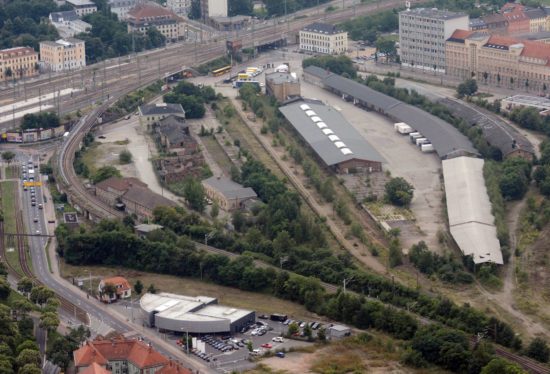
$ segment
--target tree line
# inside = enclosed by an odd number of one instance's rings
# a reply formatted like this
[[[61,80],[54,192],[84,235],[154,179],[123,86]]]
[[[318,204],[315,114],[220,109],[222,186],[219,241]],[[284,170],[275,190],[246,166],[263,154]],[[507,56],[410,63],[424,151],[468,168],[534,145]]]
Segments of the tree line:
[[[217,96],[213,88],[209,86],[198,87],[191,83],[186,81],[180,81],[172,91],[163,96],[166,103],[172,103],[181,104],[185,112],[185,118],[202,118],[205,113],[205,109],[204,104],[210,103],[217,100]]]

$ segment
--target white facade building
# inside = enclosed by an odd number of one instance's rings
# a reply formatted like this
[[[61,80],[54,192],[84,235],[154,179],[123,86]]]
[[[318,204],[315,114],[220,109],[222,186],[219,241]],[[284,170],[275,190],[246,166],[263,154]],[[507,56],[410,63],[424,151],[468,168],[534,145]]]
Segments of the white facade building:
[[[76,12],[79,17],[96,12],[97,8],[96,4],[91,1],[87,0],[65,0],[65,3],[71,5]]]
[[[457,29],[469,30],[469,18],[467,14],[447,11],[434,8],[417,8],[403,11],[399,13],[399,33],[400,55],[401,63],[406,66],[441,72],[445,72],[445,42],[453,33]]]
[[[167,0],[166,5],[168,8],[172,9],[173,12],[179,15],[187,15],[190,11],[191,4],[191,0]]]
[[[322,23],[314,23],[303,28],[299,33],[299,46],[301,50],[325,54],[339,54],[347,52],[348,42],[348,37],[347,32],[339,29],[333,25]]]
[[[228,0],[201,0],[201,13],[203,18],[220,17],[228,17]]]
[[[127,13],[138,4],[138,0],[109,0],[109,5],[111,9],[111,12],[117,14],[119,20],[125,21],[128,17],[127,18]]]

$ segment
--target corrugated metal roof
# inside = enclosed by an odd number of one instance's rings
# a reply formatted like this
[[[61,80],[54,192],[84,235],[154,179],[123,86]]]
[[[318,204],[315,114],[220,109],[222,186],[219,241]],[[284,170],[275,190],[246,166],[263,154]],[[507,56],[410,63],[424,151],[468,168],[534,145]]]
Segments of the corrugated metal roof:
[[[458,157],[442,161],[446,197],[447,211],[451,234],[464,254],[473,256],[474,263],[492,262],[503,265],[503,259],[494,221],[494,217],[491,211],[491,204],[487,192],[483,175],[483,167],[484,163],[482,159],[467,157]]]
[[[297,102],[285,105],[279,108],[281,112],[325,163],[330,166],[353,159],[357,159],[380,162],[385,162],[382,157],[364,138],[342,115],[339,111],[318,101],[308,101],[307,105],[317,113],[322,122],[314,123],[301,108],[305,102]],[[324,121],[329,127],[321,129],[318,125]],[[341,141],[346,148],[340,147],[336,140]],[[349,149],[344,154],[343,149]],[[339,139],[334,139],[334,134]]]

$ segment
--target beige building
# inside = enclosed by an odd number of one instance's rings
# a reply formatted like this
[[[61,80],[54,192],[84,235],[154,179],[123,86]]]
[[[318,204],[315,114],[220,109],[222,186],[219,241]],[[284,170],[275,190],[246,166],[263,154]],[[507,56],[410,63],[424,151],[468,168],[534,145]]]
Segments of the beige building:
[[[40,61],[46,68],[56,72],[78,69],[86,66],[85,42],[81,40],[73,38],[68,38],[64,39],[60,39],[54,42],[50,41],[45,41],[40,43]]]
[[[187,15],[190,11],[191,4],[191,0],[167,0],[166,2],[166,6],[174,11],[175,14],[188,16]]]
[[[463,30],[456,30],[446,42],[446,57],[447,65],[446,74],[464,79],[475,77],[478,81],[489,84],[511,88],[518,88],[526,90],[543,91],[545,87],[550,90],[550,45],[542,42],[530,41]]]
[[[148,131],[152,129],[152,125],[159,122],[161,120],[171,116],[177,117],[181,119],[185,119],[185,112],[181,104],[165,103],[157,103],[153,104],[147,104],[143,105],[138,108],[140,124],[147,127]]]
[[[244,203],[250,200],[254,200],[258,197],[253,189],[249,187],[245,187],[225,177],[219,177],[213,176],[202,181],[206,196],[213,201],[217,203],[219,207],[225,211],[233,211],[239,209],[244,208]]]
[[[294,73],[282,72],[273,72],[265,75],[265,79],[266,93],[267,95],[275,97],[279,102],[283,102],[289,98],[298,97],[301,95],[300,84],[299,80]]]
[[[314,23],[305,27],[299,31],[299,48],[304,51],[326,54],[341,54],[346,52],[348,47],[348,37],[347,32],[339,29],[333,25],[322,23]]]
[[[73,8],[79,17],[96,12],[97,12],[97,7],[95,3],[91,1],[87,0],[65,0],[66,3],[73,7]]]
[[[127,12],[128,31],[129,33],[133,32],[146,33],[150,27],[154,27],[164,36],[169,40],[174,41],[179,39],[185,36],[186,26],[182,18],[177,15],[172,11],[161,6],[148,3],[149,4],[140,4]]]
[[[38,53],[30,47],[17,47],[13,48],[0,50],[0,81],[15,79],[34,76],[38,74]]]

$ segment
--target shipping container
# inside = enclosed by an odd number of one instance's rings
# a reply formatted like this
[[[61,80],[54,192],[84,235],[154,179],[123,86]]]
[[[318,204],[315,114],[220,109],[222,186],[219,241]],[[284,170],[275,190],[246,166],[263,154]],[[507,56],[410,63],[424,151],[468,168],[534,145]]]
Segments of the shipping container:
[[[413,133],[409,134],[409,135],[411,142],[411,143],[416,144],[416,139],[424,137],[419,133]]]
[[[420,147],[423,144],[428,144],[430,143],[428,139],[426,138],[417,138],[416,141],[416,145]]]

